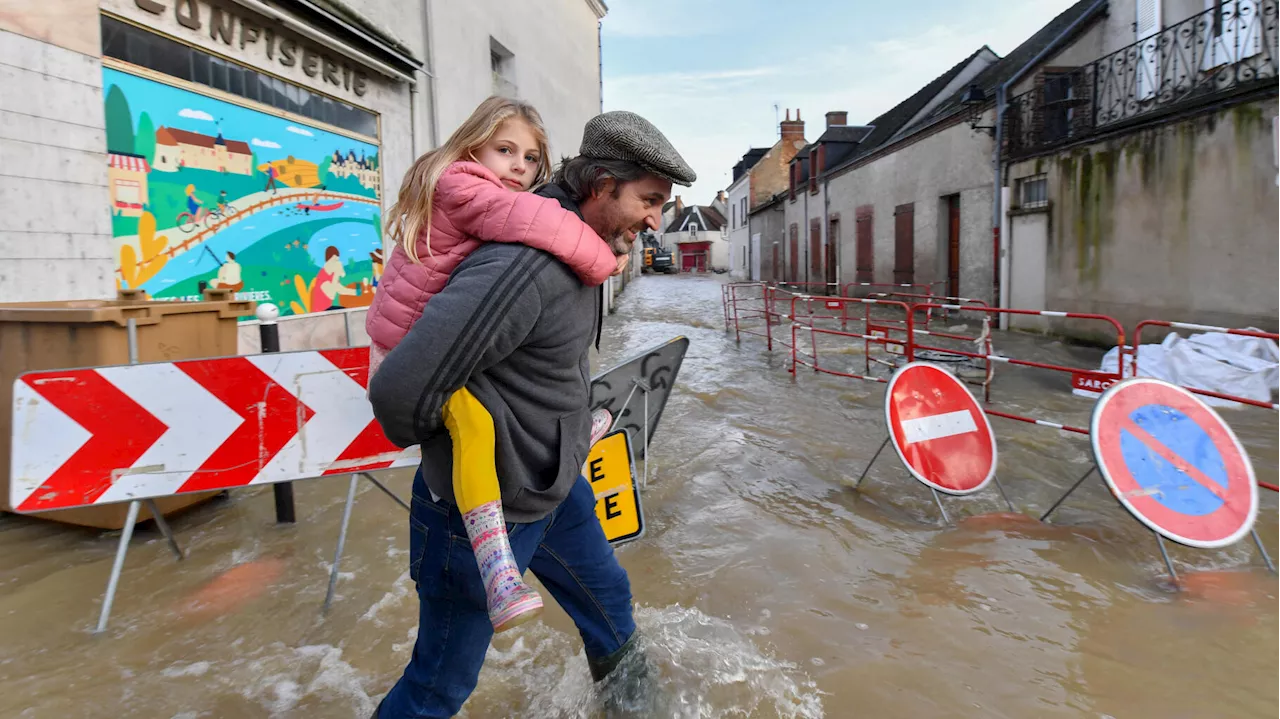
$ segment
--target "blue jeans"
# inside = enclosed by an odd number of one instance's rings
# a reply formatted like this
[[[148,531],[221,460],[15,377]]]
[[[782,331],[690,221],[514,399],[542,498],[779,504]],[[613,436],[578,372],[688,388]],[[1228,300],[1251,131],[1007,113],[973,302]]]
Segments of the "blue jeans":
[[[458,510],[445,502],[433,502],[419,470],[414,480],[410,526],[410,574],[416,585],[420,603],[420,623],[412,657],[401,678],[383,700],[376,715],[379,719],[398,719],[412,717],[453,717],[474,690],[493,633],[479,571]],[[593,677],[599,681],[627,654],[635,628],[628,575],[618,562],[595,514],[595,495],[585,478],[580,477],[563,503],[542,521],[526,524],[508,524],[510,544],[520,570],[530,569],[575,623],[581,635]]]

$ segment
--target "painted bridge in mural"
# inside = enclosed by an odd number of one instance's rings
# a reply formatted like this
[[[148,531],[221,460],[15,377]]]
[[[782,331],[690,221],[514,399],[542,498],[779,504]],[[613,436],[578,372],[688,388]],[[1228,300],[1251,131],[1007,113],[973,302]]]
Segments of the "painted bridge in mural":
[[[321,206],[317,211],[325,211],[334,207],[325,208],[324,200],[334,200],[338,206],[345,202],[358,202],[378,206],[380,201],[376,199],[343,193],[308,191],[295,191],[288,194],[274,196],[237,210],[232,214],[219,217],[208,224],[206,228],[189,237],[179,244],[168,247],[163,253],[172,258],[198,245],[236,222],[247,219],[256,213],[274,207],[296,204],[299,208]],[[311,199],[310,203],[305,201]]]

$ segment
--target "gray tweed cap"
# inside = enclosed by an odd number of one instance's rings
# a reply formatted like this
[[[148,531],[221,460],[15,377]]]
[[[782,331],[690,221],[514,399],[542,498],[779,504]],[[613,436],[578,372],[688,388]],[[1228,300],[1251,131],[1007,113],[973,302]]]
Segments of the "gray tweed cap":
[[[660,131],[643,117],[629,111],[610,111],[594,117],[586,124],[579,154],[587,157],[635,162],[646,170],[679,185],[690,186],[696,179],[696,174]]]

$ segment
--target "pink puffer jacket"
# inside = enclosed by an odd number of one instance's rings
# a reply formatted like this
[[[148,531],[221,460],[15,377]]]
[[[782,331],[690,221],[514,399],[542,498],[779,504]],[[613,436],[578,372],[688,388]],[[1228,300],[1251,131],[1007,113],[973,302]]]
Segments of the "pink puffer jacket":
[[[420,316],[427,301],[444,287],[452,271],[484,241],[520,243],[551,253],[571,268],[588,287],[602,284],[617,267],[617,259],[607,244],[575,214],[562,208],[558,201],[528,192],[513,192],[501,184],[496,174],[475,162],[455,162],[447,168],[437,184],[433,204],[431,238],[423,230],[417,241],[417,253],[422,264],[413,263],[401,246],[394,247],[366,318],[366,328],[373,344],[375,365],[384,353],[397,345]]]

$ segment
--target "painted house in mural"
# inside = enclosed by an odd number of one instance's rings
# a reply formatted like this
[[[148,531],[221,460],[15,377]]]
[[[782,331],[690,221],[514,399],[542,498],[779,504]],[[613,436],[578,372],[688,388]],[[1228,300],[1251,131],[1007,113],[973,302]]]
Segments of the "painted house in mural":
[[[108,183],[112,215],[135,218],[140,217],[149,200],[147,173],[152,169],[145,157],[132,153],[108,152]]]
[[[225,140],[220,132],[215,137],[198,133],[162,126],[156,130],[155,138],[156,152],[154,168],[163,172],[174,172],[183,167],[246,175],[252,174],[252,151],[247,143],[235,140]]]

